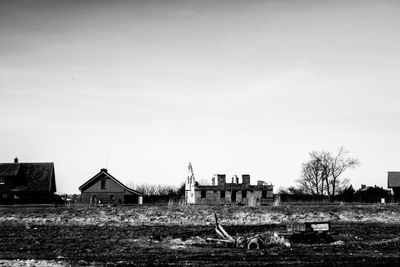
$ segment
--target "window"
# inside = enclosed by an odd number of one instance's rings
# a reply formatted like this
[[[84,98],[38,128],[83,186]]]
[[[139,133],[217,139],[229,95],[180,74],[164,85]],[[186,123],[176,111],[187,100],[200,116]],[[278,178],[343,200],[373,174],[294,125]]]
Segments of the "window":
[[[107,180],[103,179],[101,181],[101,189],[105,189],[106,187],[106,181]]]
[[[242,198],[247,198],[247,192],[248,191],[244,190],[242,192]]]
[[[1,197],[3,198],[1,199],[7,199],[8,198],[8,194],[6,193],[2,193]]]
[[[220,194],[220,198],[225,198],[225,191],[221,191]]]
[[[5,184],[5,178],[4,177],[0,177],[0,184]]]
[[[206,191],[201,191],[201,198],[206,198]]]
[[[262,193],[262,199],[266,199],[267,197],[267,190],[263,190]]]

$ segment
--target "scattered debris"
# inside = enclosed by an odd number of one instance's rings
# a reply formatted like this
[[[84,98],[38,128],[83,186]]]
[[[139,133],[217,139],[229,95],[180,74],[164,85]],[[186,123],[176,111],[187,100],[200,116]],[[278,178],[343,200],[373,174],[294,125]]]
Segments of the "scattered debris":
[[[282,236],[280,236],[277,232],[271,233],[272,232],[267,232],[263,234],[258,234],[254,236],[247,237],[243,236],[239,236],[235,238],[228,234],[222,226],[218,222],[218,218],[215,213],[215,230],[217,234],[220,238],[219,239],[211,238],[207,238],[207,242],[215,242],[219,244],[224,244],[228,246],[241,248],[254,249],[260,249],[268,246],[275,245],[280,245],[284,246],[289,247],[291,246],[289,241]]]
[[[1,259],[0,262],[0,266],[6,266],[25,267],[29,266],[44,267],[48,267],[50,266],[55,267],[59,267],[70,266],[69,262],[50,260],[46,260],[26,259],[21,259],[7,260]]]
[[[229,247],[237,247],[251,249],[259,249],[271,246],[280,246],[291,247],[291,243],[331,243],[334,241],[330,230],[330,222],[308,222],[287,224],[286,228],[286,232],[282,233],[274,232],[267,232],[251,236],[239,236],[235,238],[228,234],[223,227],[219,224],[217,215],[215,213],[215,231],[219,237],[218,239],[212,238],[207,238],[207,242],[213,242],[219,244],[223,244]],[[336,242],[335,245],[342,245],[342,242]]]
[[[288,237],[292,242],[297,243],[329,243],[333,242],[333,238],[330,231],[330,222],[305,222],[303,223],[299,223],[287,224],[286,233],[283,234]]]
[[[282,245],[287,246],[285,247],[290,247],[291,245],[291,243],[286,239],[282,236],[280,236],[276,233],[275,233],[271,236],[269,244]]]
[[[345,242],[341,240],[337,240],[339,241],[336,241],[330,244],[331,245],[344,245],[345,243]]]

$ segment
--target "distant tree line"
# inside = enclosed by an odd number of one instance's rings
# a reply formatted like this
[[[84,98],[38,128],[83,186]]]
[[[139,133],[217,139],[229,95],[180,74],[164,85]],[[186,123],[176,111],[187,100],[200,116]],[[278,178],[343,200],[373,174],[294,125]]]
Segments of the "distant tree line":
[[[289,187],[285,189],[280,189],[279,193],[281,201],[285,202],[296,201],[324,201],[367,202],[373,203],[380,202],[383,197],[387,201],[391,201],[391,193],[381,187],[373,186],[375,187],[362,185],[359,190],[355,190],[348,179],[342,177],[345,171],[356,168],[360,164],[358,159],[350,157],[348,152],[344,147],[340,147],[335,154],[325,150],[319,151],[313,151],[309,153],[309,158],[302,166],[300,177],[296,181],[297,185]]]
[[[335,197],[335,201],[351,202],[370,203],[377,203],[381,202],[381,199],[384,198],[386,202],[390,202],[392,200],[392,196],[390,192],[386,190],[381,187],[374,186],[366,187],[362,186],[359,190],[355,190],[351,184],[344,189],[338,192]],[[279,189],[280,200],[283,202],[302,202],[323,201],[328,202],[333,199],[326,195],[321,196],[317,199],[312,195],[308,194],[301,189],[292,186],[286,189]]]
[[[184,197],[185,191],[185,183],[180,186],[154,184],[142,183],[144,184],[139,184],[131,186],[134,189],[142,194],[143,194],[143,199],[144,203],[154,203],[167,202],[171,200],[178,200]]]
[[[376,186],[371,186],[365,187],[367,186],[363,185],[362,186],[359,190],[355,191],[352,186],[350,186],[343,191],[341,195],[341,199],[342,201],[351,202],[358,202],[375,203],[380,202],[383,197],[387,202],[391,201],[392,195],[389,191],[375,185]]]

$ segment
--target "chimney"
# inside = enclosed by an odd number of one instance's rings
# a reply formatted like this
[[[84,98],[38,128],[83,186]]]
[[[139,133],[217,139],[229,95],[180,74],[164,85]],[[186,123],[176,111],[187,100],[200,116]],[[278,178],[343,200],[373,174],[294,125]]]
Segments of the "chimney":
[[[224,174],[217,174],[217,177],[218,185],[226,185],[226,175]]]
[[[106,172],[107,174],[107,169],[106,168],[102,168],[101,171],[102,172]]]
[[[262,186],[265,185],[265,182],[261,180],[258,180],[257,183],[258,186]]]
[[[212,185],[215,186],[215,177],[213,177],[212,180]]]
[[[18,158],[16,157],[15,156],[14,163],[18,163]]]
[[[242,183],[248,185],[250,185],[250,175],[248,174],[243,174],[242,177]]]

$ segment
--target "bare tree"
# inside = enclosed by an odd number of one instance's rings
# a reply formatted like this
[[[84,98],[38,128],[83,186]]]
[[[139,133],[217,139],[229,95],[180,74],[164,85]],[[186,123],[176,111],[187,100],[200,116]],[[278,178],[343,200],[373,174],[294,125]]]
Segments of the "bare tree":
[[[180,187],[169,185],[153,184],[149,184],[145,183],[143,184],[138,184],[133,187],[133,188],[141,193],[146,196],[169,196],[176,195],[179,188]]]
[[[331,165],[331,175],[332,193],[332,197],[334,197],[338,190],[337,190],[341,185],[339,177],[348,169],[353,169],[359,165],[360,164],[358,159],[352,158],[348,156],[349,152],[343,147],[339,147],[337,155],[333,158]],[[341,181],[344,182],[345,180]]]
[[[162,196],[171,195],[175,194],[178,188],[170,185],[161,185],[159,184],[155,186],[156,189],[155,194],[158,195]]]
[[[135,189],[144,195],[155,195],[157,191],[157,189],[156,185],[149,184],[143,183],[145,184],[140,184],[136,185]]]
[[[302,169],[301,178],[297,180],[299,186],[305,193],[313,195],[317,197],[318,197],[322,194],[321,190],[322,178],[322,170],[321,161],[318,159],[312,157],[312,153],[310,153],[311,159],[307,162],[302,165]]]
[[[147,189],[145,184],[137,184],[139,185],[135,185],[134,188],[136,190],[142,194],[145,195],[147,194]]]
[[[310,157],[314,160],[319,162],[320,163],[321,173],[321,190],[320,190],[322,195],[331,195],[332,187],[330,182],[331,170],[331,163],[333,158],[332,157],[330,152],[324,150],[319,152],[314,151],[310,153]]]
[[[322,151],[313,151],[309,153],[310,159],[302,165],[301,177],[297,181],[301,190],[309,194],[319,197],[325,195],[329,196],[332,201],[335,196],[339,192],[349,184],[349,179],[340,179],[342,174],[349,168],[355,168],[359,163],[357,159],[348,157],[348,152],[342,146],[334,157],[330,152],[324,150]]]

